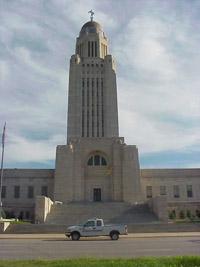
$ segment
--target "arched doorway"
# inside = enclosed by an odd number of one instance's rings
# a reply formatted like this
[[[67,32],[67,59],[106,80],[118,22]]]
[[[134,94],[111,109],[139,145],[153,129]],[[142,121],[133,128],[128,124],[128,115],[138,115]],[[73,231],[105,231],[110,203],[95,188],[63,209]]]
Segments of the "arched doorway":
[[[107,156],[102,152],[98,151],[89,154],[86,161],[85,172],[85,200],[88,201],[100,202],[101,201],[109,201],[112,199],[111,194],[111,176],[109,171],[110,167],[109,161]]]

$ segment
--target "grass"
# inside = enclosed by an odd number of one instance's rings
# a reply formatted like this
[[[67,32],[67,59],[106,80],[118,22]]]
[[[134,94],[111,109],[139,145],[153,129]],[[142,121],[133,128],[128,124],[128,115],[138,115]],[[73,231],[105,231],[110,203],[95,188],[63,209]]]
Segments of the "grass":
[[[28,221],[16,220],[9,222],[12,224],[29,224],[32,222]]]
[[[154,257],[146,258],[124,259],[80,259],[58,260],[14,260],[16,261],[10,260],[0,260],[0,267],[58,267],[200,267],[200,256],[182,256],[180,257],[162,257],[158,258]]]

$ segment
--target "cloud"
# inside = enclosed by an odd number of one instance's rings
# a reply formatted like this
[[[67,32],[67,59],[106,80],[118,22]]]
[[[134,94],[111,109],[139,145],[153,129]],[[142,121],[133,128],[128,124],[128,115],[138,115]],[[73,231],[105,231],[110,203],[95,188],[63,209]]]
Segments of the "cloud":
[[[200,101],[199,94],[200,80],[199,76],[200,62],[199,46],[200,36],[200,21],[199,16],[200,6],[198,1],[170,1],[146,0],[136,1],[126,0],[122,2],[113,0],[103,1],[92,0],[76,1],[68,0],[52,1],[29,0],[10,1],[2,0],[0,21],[0,88],[1,92],[0,103],[0,126],[7,120],[6,166],[31,162],[38,164],[52,162],[55,158],[55,149],[57,144],[62,144],[66,142],[66,123],[69,59],[74,52],[76,39],[82,26],[89,18],[88,10],[95,9],[95,19],[101,23],[106,34],[110,40],[112,53],[117,61],[118,95],[120,127],[120,134],[125,137],[126,143],[138,145],[143,165],[153,166],[153,153],[159,153],[160,157],[169,150],[172,155],[177,155],[188,150],[197,154],[200,149]],[[183,166],[197,166],[196,161],[192,162],[188,160],[183,162]],[[164,163],[158,160],[157,166]],[[147,161],[146,155],[150,155]]]
[[[138,144],[141,154],[170,151],[174,154],[180,151],[195,149],[200,151],[199,124],[200,112],[199,87],[200,83],[199,76],[196,71],[199,67],[200,63],[200,55],[193,51],[198,51],[199,41],[199,35],[192,31],[193,23],[187,19],[191,14],[185,9],[185,16],[179,12],[170,14],[171,7],[166,7],[165,12],[155,14],[144,8],[143,12],[130,19],[125,30],[118,35],[114,48],[114,52],[117,56],[119,65],[118,79],[119,111],[121,135],[127,137],[127,142]],[[158,7],[159,6],[155,6],[155,11]],[[159,2],[153,1],[154,4]]]

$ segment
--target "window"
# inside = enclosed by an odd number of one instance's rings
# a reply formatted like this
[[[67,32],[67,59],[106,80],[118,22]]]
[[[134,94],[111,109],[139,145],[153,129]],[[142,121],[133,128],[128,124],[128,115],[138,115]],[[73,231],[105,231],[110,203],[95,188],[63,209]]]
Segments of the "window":
[[[162,185],[161,187],[160,185],[160,195],[166,195],[166,186]]]
[[[1,194],[3,200],[4,197],[5,199],[6,197],[6,186],[2,186],[2,196]]]
[[[180,197],[179,186],[177,185],[175,185],[173,186],[174,198],[179,198]]]
[[[88,161],[88,165],[91,166],[93,165],[93,157],[91,157]]]
[[[107,164],[106,159],[103,157],[99,155],[95,155],[91,156],[88,160],[88,161],[87,165],[90,166],[106,166]]]
[[[94,42],[92,40],[91,44],[92,46],[91,50],[92,48],[92,58],[94,55]]]
[[[192,185],[187,185],[186,188],[187,192],[187,196],[188,198],[192,198],[193,196],[193,194]]]
[[[102,226],[102,221],[101,220],[97,220],[97,226]]]
[[[30,219],[30,212],[28,211],[26,211],[25,215],[26,219]]]
[[[97,57],[97,42],[95,42],[95,57]]]
[[[95,226],[95,222],[93,221],[89,221],[83,226],[86,227],[94,227]]]
[[[47,198],[48,194],[48,187],[46,186],[42,186],[41,189],[41,194],[42,196],[46,196]]]
[[[105,166],[107,165],[106,161],[104,157],[102,157],[101,160],[102,165]]]
[[[100,156],[99,155],[95,155],[94,158],[94,165],[98,166],[99,164],[100,166]]]
[[[146,189],[146,197],[148,198],[152,198],[152,186],[147,186]]]
[[[88,43],[88,57],[90,57],[90,40]]]
[[[27,194],[28,198],[33,198],[34,196],[34,187],[32,186],[28,186],[28,196]]]
[[[14,198],[20,198],[20,186],[14,186]]]

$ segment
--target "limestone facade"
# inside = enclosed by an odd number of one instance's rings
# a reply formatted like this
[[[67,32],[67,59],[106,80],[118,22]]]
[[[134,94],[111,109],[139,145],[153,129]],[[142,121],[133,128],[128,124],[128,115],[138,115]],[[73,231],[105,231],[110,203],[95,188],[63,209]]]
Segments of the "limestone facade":
[[[35,199],[39,199],[37,204],[40,210],[40,218],[46,217],[46,211],[50,212],[51,201],[38,197],[42,195],[54,201],[66,203],[77,202],[85,203],[91,202],[123,202],[132,204],[148,202],[157,213],[159,218],[164,217],[161,210],[166,208],[166,202],[169,210],[191,209],[195,212],[200,209],[200,169],[140,169],[137,149],[136,145],[126,145],[123,137],[119,137],[118,119],[116,75],[116,68],[114,59],[109,53],[108,40],[100,25],[93,20],[83,25],[76,43],[75,53],[71,58],[70,63],[68,105],[67,144],[57,146],[55,170],[23,169],[7,169],[4,173],[2,197],[4,209],[17,217],[32,219],[34,215]],[[41,209],[45,202],[45,213]]]
[[[54,199],[64,202],[79,201],[95,201],[95,192],[99,191],[99,201],[125,201],[130,203],[134,203],[140,200],[141,195],[140,188],[140,176],[139,169],[138,152],[136,146],[129,146],[125,144],[123,138],[75,138],[70,140],[70,144],[68,145],[58,146],[57,150],[54,192]],[[94,160],[97,160],[96,165]],[[98,162],[98,160],[103,162]]]

